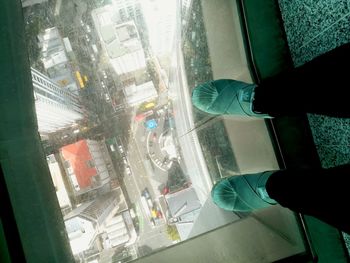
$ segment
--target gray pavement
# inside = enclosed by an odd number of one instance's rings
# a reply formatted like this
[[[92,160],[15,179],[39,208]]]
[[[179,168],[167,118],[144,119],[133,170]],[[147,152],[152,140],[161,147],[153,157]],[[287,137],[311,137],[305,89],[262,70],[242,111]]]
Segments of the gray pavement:
[[[144,155],[140,151],[135,139],[131,139],[128,148],[128,157],[129,163],[132,173],[124,176],[124,182],[131,202],[135,203],[136,207],[136,213],[139,219],[140,225],[140,231],[137,243],[140,246],[148,244],[147,245],[154,249],[161,247],[171,242],[168,238],[166,232],[166,225],[164,220],[157,221],[159,225],[153,226],[150,220],[149,211],[146,211],[145,207],[142,203],[141,198],[141,193],[147,186],[154,200],[158,194],[154,190],[154,185],[152,184],[152,180],[147,174],[143,159]]]

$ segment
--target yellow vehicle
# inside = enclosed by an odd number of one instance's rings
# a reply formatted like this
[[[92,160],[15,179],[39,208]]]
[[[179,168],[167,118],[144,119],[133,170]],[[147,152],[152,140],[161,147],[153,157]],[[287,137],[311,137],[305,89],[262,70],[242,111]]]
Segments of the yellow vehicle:
[[[138,109],[139,114],[140,113],[143,112],[147,112],[155,108],[156,104],[156,102],[154,101],[148,101],[150,102],[145,102],[140,105]]]
[[[155,102],[150,102],[148,103],[144,106],[146,110],[147,109],[153,109],[155,106],[156,105]]]

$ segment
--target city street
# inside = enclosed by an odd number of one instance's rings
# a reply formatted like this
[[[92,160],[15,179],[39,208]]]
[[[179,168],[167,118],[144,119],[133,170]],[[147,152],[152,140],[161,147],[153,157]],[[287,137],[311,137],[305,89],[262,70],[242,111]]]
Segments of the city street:
[[[137,243],[138,246],[146,245],[154,249],[172,244],[172,242],[168,237],[166,230],[166,223],[164,219],[159,219],[153,224],[151,220],[150,209],[146,202],[142,200],[142,193],[144,189],[148,189],[151,195],[152,200],[157,203],[158,197],[160,195],[159,186],[164,185],[167,181],[167,174],[166,169],[162,168],[158,163],[164,159],[164,155],[160,149],[157,137],[155,142],[151,136],[154,131],[159,136],[163,133],[164,123],[164,115],[159,120],[157,128],[151,132],[147,131],[143,124],[139,123],[134,135],[123,142],[129,144],[122,147],[128,150],[124,153],[127,164],[123,163],[125,169],[130,169],[130,173],[125,172],[123,180],[130,202],[135,205],[135,212],[138,218],[139,224],[139,235]],[[66,1],[62,0],[62,13],[61,25],[70,35],[75,36],[71,38],[73,49],[75,48],[80,60],[89,62],[78,66],[74,70],[81,71],[82,74],[91,74],[91,81],[96,80],[94,87],[95,91],[108,103],[112,103],[112,95],[109,89],[114,85],[113,76],[108,74],[108,65],[104,65],[103,59],[104,53],[99,44],[100,40],[96,31],[93,25],[90,13],[92,9],[97,8],[96,3],[89,3],[79,0],[75,0],[65,5]],[[166,93],[163,93],[159,98],[162,102],[166,103],[167,99]],[[153,160],[149,157],[150,150],[158,157]],[[94,71],[89,68],[85,68],[85,65],[93,65]],[[166,211],[162,211],[163,216],[165,217]],[[111,104],[115,111],[115,105]],[[149,147],[150,143],[154,145]],[[118,154],[115,157],[120,158]]]
[[[168,237],[166,231],[166,224],[164,219],[159,219],[154,227],[150,219],[150,213],[141,200],[142,192],[146,187],[148,189],[154,202],[159,194],[159,192],[154,191],[157,184],[149,175],[146,170],[142,156],[145,156],[140,151],[136,142],[133,138],[129,143],[127,155],[131,171],[131,175],[125,175],[123,179],[131,202],[135,204],[137,214],[139,221],[139,233],[138,244],[141,246],[146,244],[152,248],[155,249],[165,245],[170,245],[171,241]]]
[[[152,216],[150,206],[142,196],[142,192],[146,189],[150,191],[151,199],[161,210],[164,218],[166,213],[159,204],[157,204],[160,193],[159,186],[165,184],[167,180],[167,174],[165,169],[159,169],[159,166],[148,157],[147,144],[147,137],[150,142],[151,135],[141,123],[137,128],[135,136],[122,140],[129,145],[122,145],[125,150],[123,155],[127,163],[122,162],[124,167],[119,170],[130,169],[130,173],[124,172],[123,181],[130,201],[134,206],[135,213],[138,218],[139,226],[139,232],[137,242],[135,243],[138,247],[146,245],[154,250],[160,247],[171,245],[172,243],[167,234],[167,227],[165,219],[158,219],[153,222],[151,220]],[[78,62],[72,66],[73,71],[79,71],[83,75],[87,75],[88,79],[87,84],[91,86],[94,92],[106,102],[112,105],[114,112],[119,111],[113,103],[113,95],[111,91],[115,86],[113,73],[109,69],[109,65],[104,58],[104,51],[100,45],[100,40],[92,22],[91,13],[92,9],[97,8],[97,3],[93,1],[86,2],[79,0],[70,1],[62,0],[61,7],[60,19],[58,19],[60,26],[69,37]],[[159,120],[158,127],[153,131],[160,135],[163,133],[164,119],[164,116]],[[162,153],[155,141],[153,150],[161,161]],[[162,101],[166,101],[166,95],[163,94]],[[122,157],[117,153],[114,153],[116,158]]]

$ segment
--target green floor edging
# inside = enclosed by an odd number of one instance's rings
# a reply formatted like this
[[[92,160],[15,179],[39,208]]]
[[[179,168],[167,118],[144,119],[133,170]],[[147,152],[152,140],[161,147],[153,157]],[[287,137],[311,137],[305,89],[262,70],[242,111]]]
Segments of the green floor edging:
[[[307,226],[308,230],[310,234],[309,236],[311,240],[313,247],[318,258],[318,263],[343,263],[348,262],[346,249],[344,249],[343,240],[340,232],[336,230],[331,226],[313,217],[309,216],[304,216],[305,222]]]
[[[64,224],[44,153],[42,148],[37,126],[29,60],[24,35],[22,8],[20,0],[5,0],[1,2],[0,17],[0,79],[1,83],[0,90],[0,110],[1,114],[0,125],[0,161],[14,214],[20,237],[26,261],[35,263],[60,262],[74,262]]]

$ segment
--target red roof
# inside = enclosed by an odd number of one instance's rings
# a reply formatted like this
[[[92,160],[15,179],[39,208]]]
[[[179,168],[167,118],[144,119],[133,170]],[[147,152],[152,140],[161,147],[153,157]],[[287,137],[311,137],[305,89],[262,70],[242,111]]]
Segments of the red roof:
[[[74,173],[76,176],[79,185],[81,189],[91,186],[92,181],[91,178],[97,175],[97,170],[93,167],[94,168],[89,167],[88,161],[93,159],[89,150],[88,145],[86,140],[82,140],[73,144],[67,145],[61,148],[61,153],[64,159],[64,160],[68,161],[73,169]]]

